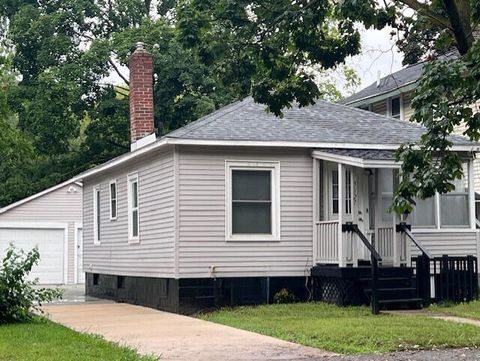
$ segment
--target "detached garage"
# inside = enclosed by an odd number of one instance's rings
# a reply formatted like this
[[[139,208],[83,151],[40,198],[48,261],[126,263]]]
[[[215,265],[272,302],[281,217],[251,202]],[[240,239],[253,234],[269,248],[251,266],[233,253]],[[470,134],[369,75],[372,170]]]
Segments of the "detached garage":
[[[0,209],[0,257],[4,257],[6,248],[11,243],[27,252],[37,245],[40,255],[39,264],[32,269],[31,278],[38,278],[41,284],[63,284],[84,283],[84,276],[82,260],[83,251],[82,228],[82,184],[70,180],[8,206]]]

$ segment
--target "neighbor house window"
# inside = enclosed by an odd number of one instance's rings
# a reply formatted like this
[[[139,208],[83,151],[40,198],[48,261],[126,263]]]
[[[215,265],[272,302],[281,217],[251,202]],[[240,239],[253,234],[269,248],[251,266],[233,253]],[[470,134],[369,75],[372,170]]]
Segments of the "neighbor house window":
[[[117,185],[116,180],[114,180],[109,183],[110,199],[110,220],[116,220],[117,218]]]
[[[464,178],[453,181],[454,188],[451,192],[444,194],[437,194],[433,197],[423,200],[417,200],[412,213],[412,224],[418,228],[445,228],[454,227],[465,228],[470,227],[469,200],[469,193],[467,180],[468,178],[468,168],[465,163],[464,170]]]
[[[93,190],[93,194],[94,222],[94,244],[100,244],[101,234],[101,197],[100,186],[96,186]]]
[[[138,174],[129,174],[127,181],[128,185],[128,222],[129,242],[139,242],[139,208],[138,185]]]
[[[279,213],[279,164],[276,162],[227,162],[227,239],[232,240],[275,240],[279,239]]]
[[[458,179],[453,182],[455,189],[451,192],[440,195],[441,225],[443,227],[454,226],[469,226],[468,191],[465,179]]]
[[[401,101],[400,97],[394,97],[396,98],[391,98],[389,101],[389,115],[392,117],[399,119],[401,119]]]
[[[427,228],[436,227],[436,197],[432,197],[425,199],[415,199],[415,203],[414,209],[412,213],[412,224],[417,227],[425,227]]]

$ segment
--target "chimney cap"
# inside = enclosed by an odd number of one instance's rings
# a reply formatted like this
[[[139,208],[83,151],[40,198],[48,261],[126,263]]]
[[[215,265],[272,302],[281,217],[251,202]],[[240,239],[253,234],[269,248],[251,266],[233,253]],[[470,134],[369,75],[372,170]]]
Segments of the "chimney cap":
[[[145,49],[145,44],[146,43],[138,41],[140,42],[136,42],[135,47],[135,51],[144,51]]]

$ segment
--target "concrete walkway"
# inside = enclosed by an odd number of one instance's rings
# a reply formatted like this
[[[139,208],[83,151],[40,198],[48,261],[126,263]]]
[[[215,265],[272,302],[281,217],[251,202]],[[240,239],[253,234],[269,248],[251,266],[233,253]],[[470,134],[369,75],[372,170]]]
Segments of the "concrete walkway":
[[[433,317],[431,318],[439,319],[452,322],[468,324],[480,327],[480,320],[477,320],[468,318],[453,316],[435,315],[430,317]]]
[[[45,306],[44,309],[51,320],[59,323],[78,331],[102,335],[105,339],[135,348],[142,354],[153,354],[161,356],[161,360],[176,361],[305,361],[317,360],[333,354],[317,349],[303,346],[250,332],[237,329],[193,318],[160,311],[148,308],[126,304],[104,303],[84,303],[82,304],[61,304]]]

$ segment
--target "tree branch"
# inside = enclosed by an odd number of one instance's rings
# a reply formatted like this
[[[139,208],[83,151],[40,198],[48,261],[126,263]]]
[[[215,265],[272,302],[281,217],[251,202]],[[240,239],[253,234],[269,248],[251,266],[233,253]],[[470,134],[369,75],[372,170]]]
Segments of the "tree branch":
[[[436,14],[432,12],[428,5],[421,3],[416,0],[396,0],[394,1],[399,2],[407,6],[421,14],[431,19],[432,23],[447,29],[453,31],[452,26],[449,19],[440,15]]]
[[[113,68],[115,71],[122,79],[128,86],[129,84],[129,82],[127,78],[123,75],[115,64],[110,58],[108,61],[108,62]]]

